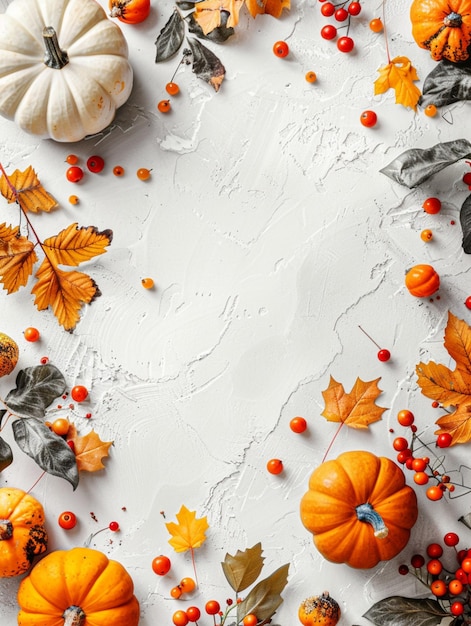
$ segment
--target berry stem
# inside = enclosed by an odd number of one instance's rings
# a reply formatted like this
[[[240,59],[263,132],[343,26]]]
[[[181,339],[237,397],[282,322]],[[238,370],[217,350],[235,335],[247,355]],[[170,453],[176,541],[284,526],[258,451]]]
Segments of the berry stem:
[[[381,349],[381,346],[365,331],[359,324],[358,327],[374,344],[379,349]]]
[[[27,493],[30,493],[36,486],[44,476],[46,474],[46,470],[43,470],[43,471],[36,480],[33,484],[27,491]]]
[[[192,547],[190,548],[192,563],[195,577],[196,585],[199,586],[198,579],[198,577],[196,569],[196,564],[194,552],[194,548]]]
[[[385,9],[386,0],[383,0],[382,4],[383,20],[383,31],[385,39],[385,45],[388,63],[388,64],[391,63],[391,59],[390,55],[386,24]]]
[[[336,439],[340,431],[344,424],[343,420],[339,425],[332,439],[327,448],[322,460],[322,464],[326,459],[326,458]]]

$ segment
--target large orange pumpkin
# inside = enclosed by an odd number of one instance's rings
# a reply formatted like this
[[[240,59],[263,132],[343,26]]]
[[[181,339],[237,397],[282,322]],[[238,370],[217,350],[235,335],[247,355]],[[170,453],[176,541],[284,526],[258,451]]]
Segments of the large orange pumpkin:
[[[300,508],[302,524],[313,534],[314,543],[321,554],[330,561],[337,563],[345,563],[355,568],[372,568],[381,561],[393,558],[406,546],[410,536],[410,530],[416,521],[418,513],[415,491],[405,484],[404,472],[391,460],[365,451],[351,451],[341,454],[337,459],[324,462],[312,473],[309,482],[309,489],[302,498]]]
[[[405,284],[411,295],[418,297],[428,297],[434,294],[440,287],[440,279],[438,274],[432,266],[427,264],[421,264],[414,266],[407,271],[405,278]]]
[[[133,592],[133,582],[126,570],[120,563],[109,559],[102,553],[94,549],[77,547],[70,550],[60,550],[52,552],[42,559],[21,582],[18,591],[18,603],[20,607],[18,622],[18,626],[137,626],[139,621],[139,604]]]
[[[19,489],[5,487],[0,489],[0,577],[13,577],[24,573],[29,569],[35,556],[45,551],[47,547],[47,535],[44,525],[45,517],[42,505],[31,495]]]
[[[471,0],[413,0],[410,10],[410,14],[412,25],[412,35],[419,46],[429,50],[433,59],[437,60],[446,59],[455,63],[465,61],[469,56],[469,49],[471,42]]]

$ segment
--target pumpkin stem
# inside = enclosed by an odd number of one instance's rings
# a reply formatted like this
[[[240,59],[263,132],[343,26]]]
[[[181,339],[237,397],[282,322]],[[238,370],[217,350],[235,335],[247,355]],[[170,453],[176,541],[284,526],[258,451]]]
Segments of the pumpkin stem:
[[[64,612],[62,616],[64,620],[64,626],[82,626],[85,622],[86,616],[84,612],[80,606],[70,605]]]
[[[2,519],[0,519],[0,540],[6,540],[10,539],[13,535],[13,527],[12,523],[8,520]]]
[[[69,61],[67,53],[61,49],[58,42],[57,35],[53,27],[50,26],[43,29],[43,36],[45,47],[45,51],[44,64],[53,69],[62,69]]]
[[[386,527],[382,518],[374,509],[370,503],[364,503],[356,507],[356,511],[357,517],[359,521],[364,522],[370,523],[373,528],[374,532],[374,536],[378,538],[385,538],[388,534],[388,528]]]
[[[446,27],[454,28],[458,28],[462,26],[462,16],[459,14],[455,12],[451,12],[444,18],[443,22]]]

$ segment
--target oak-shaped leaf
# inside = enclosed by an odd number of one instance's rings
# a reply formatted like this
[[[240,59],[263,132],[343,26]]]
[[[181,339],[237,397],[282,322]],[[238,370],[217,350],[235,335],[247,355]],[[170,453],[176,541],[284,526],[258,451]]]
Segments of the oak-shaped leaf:
[[[206,516],[201,518],[196,518],[196,511],[191,511],[184,505],[182,505],[179,512],[176,516],[178,523],[172,522],[166,523],[166,527],[171,536],[169,543],[176,552],[184,552],[188,550],[192,550],[199,547],[205,542],[206,538],[205,532],[209,527]]]
[[[155,42],[156,48],[156,55],[155,62],[158,63],[167,60],[176,54],[180,47],[183,41],[185,33],[185,28],[183,19],[179,11],[175,10],[165,25],[161,30]]]
[[[463,237],[462,242],[463,251],[467,254],[471,254],[471,194],[465,200],[461,207],[460,212],[460,223],[462,230]]]
[[[237,622],[240,623],[247,614],[255,614],[259,621],[268,621],[282,603],[283,601],[281,594],[287,583],[289,564],[285,564],[279,568],[269,576],[258,583],[252,588],[244,599],[237,605]]]
[[[66,388],[66,382],[64,377],[57,367],[48,363],[48,364],[29,367],[19,371],[16,378],[16,388],[10,391],[5,398],[5,403],[11,412],[21,416],[40,418],[44,417],[46,409],[55,399],[63,394]]]
[[[75,455],[64,439],[53,432],[41,421],[35,418],[20,418],[13,422],[12,427],[14,438],[20,449],[35,461],[41,469],[51,474],[65,479],[72,485],[74,490],[78,487],[79,477]]]
[[[83,471],[94,472],[105,468],[103,461],[109,454],[109,448],[113,445],[113,441],[109,442],[102,441],[97,433],[93,429],[86,435],[73,437],[75,455],[77,466],[79,471]]]
[[[12,450],[10,446],[4,439],[0,437],[0,473],[13,462],[13,455]]]
[[[376,626],[435,626],[440,623],[443,618],[449,615],[441,606],[437,600],[431,599],[409,598],[397,596],[391,596],[379,601],[372,606],[363,616]]]
[[[37,260],[34,243],[26,237],[21,235],[19,231],[19,227],[13,227],[4,223],[0,225],[0,280],[8,294],[15,292],[21,287],[25,286],[33,271],[33,267]]]
[[[347,393],[341,383],[339,383],[331,376],[328,388],[322,393],[325,403],[325,410],[320,414],[329,421],[340,422],[350,427],[358,429],[368,428],[369,424],[380,420],[383,413],[386,409],[377,405],[375,401],[382,392],[378,387],[379,378],[372,381],[363,381],[359,378],[357,378],[351,392]]]
[[[430,104],[440,107],[459,101],[466,100],[471,100],[471,63],[469,60],[464,63],[455,63],[442,59],[426,77],[423,84],[422,95],[420,103],[424,107]]]
[[[87,261],[106,252],[106,247],[112,243],[113,233],[109,228],[100,232],[95,226],[79,227],[77,223],[72,223],[57,235],[46,239],[42,243],[42,247],[50,261],[56,265],[60,264],[73,267],[77,266],[82,262]]]
[[[9,203],[18,202],[23,210],[29,212],[37,213],[41,211],[48,212],[56,208],[58,204],[54,197],[43,188],[35,171],[31,165],[25,171],[16,170],[11,174],[7,178],[5,174],[0,178],[0,193],[7,199]]]
[[[393,58],[386,66],[382,67],[378,70],[379,75],[374,84],[375,89],[374,91],[375,95],[383,94],[390,89],[394,89],[397,103],[416,110],[421,92],[414,83],[419,80],[419,78],[415,69],[407,57],[402,56]]]
[[[426,149],[416,148],[409,149],[405,151],[386,166],[379,171],[393,180],[409,188],[414,188],[424,182],[433,175],[450,165],[462,159],[471,158],[471,143],[465,139],[459,139],[448,142],[443,142]]]
[[[193,57],[192,71],[200,78],[210,84],[217,93],[225,76],[225,68],[217,56],[210,50],[202,44],[197,39],[191,38],[188,41]]]
[[[256,581],[262,571],[264,560],[261,543],[259,542],[254,546],[243,551],[238,550],[234,556],[226,553],[224,561],[221,564],[225,576],[232,589],[237,593],[246,589]]]

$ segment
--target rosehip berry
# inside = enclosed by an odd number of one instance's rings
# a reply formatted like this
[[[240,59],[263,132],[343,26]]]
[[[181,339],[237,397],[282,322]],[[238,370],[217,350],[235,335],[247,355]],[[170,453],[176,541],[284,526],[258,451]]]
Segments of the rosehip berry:
[[[349,12],[344,8],[340,8],[335,11],[335,12],[334,16],[337,21],[341,22],[345,21],[348,17],[349,16]]]
[[[82,385],[77,385],[72,388],[71,392],[71,396],[74,401],[80,403],[84,401],[88,396],[88,391],[86,387]]]
[[[321,10],[321,14],[325,17],[331,17],[335,12],[335,6],[330,2],[326,2],[322,5]]]
[[[320,32],[322,38],[328,40],[334,40],[337,35],[337,28],[334,26],[329,24],[323,27]]]
[[[366,110],[361,114],[360,119],[361,124],[366,127],[373,127],[376,125],[377,121],[377,115],[374,111],[368,110]]]
[[[210,600],[206,603],[205,608],[205,610],[208,615],[215,615],[219,613],[220,609],[220,605],[218,601],[214,600]]]
[[[343,36],[338,39],[337,43],[337,47],[340,51],[344,53],[348,53],[352,51],[354,47],[354,41],[351,37],[345,36]]]
[[[403,437],[396,437],[393,442],[393,446],[394,450],[399,451],[397,452],[403,451],[407,449],[409,445],[408,440]]]
[[[191,606],[186,610],[186,614],[190,622],[196,622],[200,619],[201,615],[201,612],[199,608],[195,606]]]
[[[24,330],[24,338],[29,342],[36,342],[40,339],[40,334],[39,330],[33,327],[29,327]]]
[[[362,8],[360,3],[358,2],[354,1],[349,4],[348,9],[349,14],[353,16],[356,16],[360,14]]]
[[[170,571],[171,567],[171,562],[168,557],[163,555],[159,555],[153,559],[152,564],[152,569],[156,574],[160,576],[164,576]]]
[[[428,198],[424,201],[422,206],[425,212],[429,214],[436,214],[440,212],[442,206],[441,202],[438,198],[434,197],[429,197],[431,198]]]
[[[105,163],[103,157],[99,156],[94,155],[96,156],[91,156],[87,161],[87,167],[90,171],[94,173],[98,173],[102,171],[104,168]]]
[[[272,459],[267,462],[267,468],[268,472],[275,475],[280,474],[283,470],[283,462],[279,459]]]
[[[459,538],[458,534],[453,532],[448,532],[444,537],[444,542],[446,546],[452,547],[456,546],[459,542]]]
[[[288,44],[284,41],[278,41],[274,44],[273,49],[274,55],[280,58],[283,58],[289,55],[289,48]]]
[[[69,168],[68,168],[66,172],[66,177],[68,181],[73,183],[77,183],[83,178],[84,174],[83,170],[79,167],[77,166],[73,166]]]
[[[436,445],[440,448],[446,448],[450,446],[452,442],[452,436],[449,432],[446,432],[439,434],[436,441]]]
[[[411,411],[407,410],[402,410],[398,412],[397,419],[398,423],[403,426],[407,427],[412,425],[415,419],[414,415]]]
[[[64,511],[66,512],[61,513],[58,519],[58,523],[60,527],[64,529],[69,530],[75,527],[77,522],[76,516],[73,512],[69,511]]]

